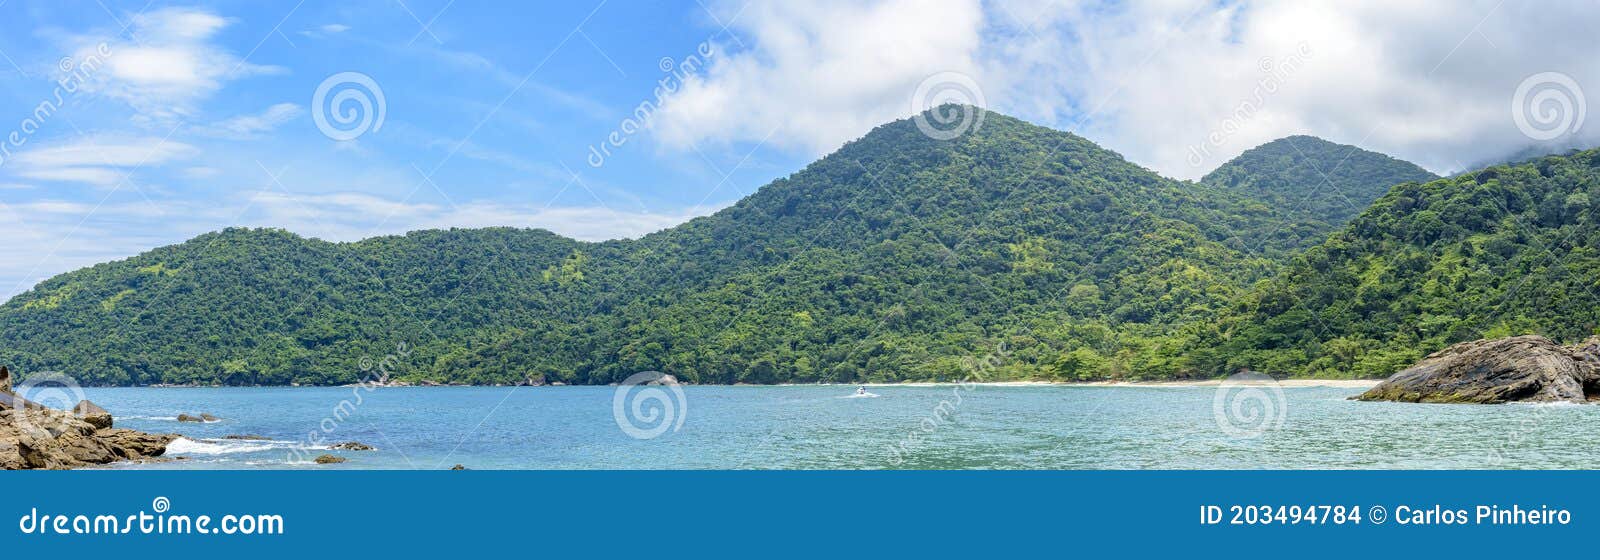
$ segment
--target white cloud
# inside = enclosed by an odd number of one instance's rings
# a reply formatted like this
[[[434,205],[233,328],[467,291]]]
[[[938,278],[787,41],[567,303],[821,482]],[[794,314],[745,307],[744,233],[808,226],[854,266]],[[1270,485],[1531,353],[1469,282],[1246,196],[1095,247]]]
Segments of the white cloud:
[[[332,34],[342,33],[350,29],[349,25],[339,24],[326,24],[319,28],[322,32]]]
[[[270,132],[304,114],[304,109],[295,103],[278,103],[257,114],[241,115],[197,129],[199,133],[211,136],[234,139],[258,139],[265,133]]]
[[[215,35],[229,24],[230,20],[204,10],[183,8],[168,8],[135,15],[130,21],[129,38],[109,35],[78,37],[75,59],[82,60],[96,52],[101,44],[107,45],[111,53],[103,70],[92,73],[84,89],[126,102],[138,112],[143,120],[160,122],[192,115],[197,102],[210,96],[230,80],[253,75],[284,72],[283,68],[249,63],[213,42]]]
[[[768,140],[771,144],[821,154],[887,120],[910,114],[910,99],[916,84],[935,72],[948,71],[976,74],[983,14],[976,0],[892,0],[864,3],[831,0],[805,3],[750,3],[747,7],[730,5],[723,18],[749,38],[750,48],[725,57],[728,45],[719,45],[708,69],[688,79],[681,90],[664,101],[652,127],[668,146],[683,147],[702,141]]]
[[[66,142],[34,148],[16,155],[4,169],[19,177],[47,181],[81,183],[102,187],[115,186],[134,170],[145,167],[155,167],[194,156],[199,151],[194,146],[164,138],[89,135]]]
[[[466,228],[503,226],[546,229],[562,235],[588,241],[639,237],[712,212],[717,208],[697,207],[671,212],[619,211],[601,206],[544,207],[488,201],[472,201],[454,206],[401,201],[363,193],[293,194],[276,191],[261,191],[251,195],[251,210],[242,222],[267,227],[282,227],[301,234],[336,241],[346,241],[426,229]]]
[[[937,2],[881,0],[863,4],[832,1],[794,4],[725,2],[715,8],[745,45],[714,59],[710,67],[665,103],[654,124],[657,137],[668,147],[685,148],[692,142],[754,142],[777,130],[771,142],[818,156],[882,123],[911,114],[911,96],[923,78],[945,71],[967,74],[979,84],[990,108],[1061,128],[1077,128],[1081,134],[1165,174],[1192,179],[1249,147],[1299,132],[1390,153],[1442,172],[1515,153],[1534,142],[1517,130],[1511,114],[1511,98],[1522,80],[1539,72],[1562,71],[1600,100],[1600,43],[1591,40],[1600,12],[1580,4],[1480,1],[1224,2],[1166,0],[1070,3],[1041,0],[944,0]],[[1300,52],[1307,49],[1298,68],[1274,77],[1270,94],[1255,94],[1272,68]],[[1585,126],[1556,145],[1592,145],[1600,140],[1600,126]],[[1216,131],[1221,138],[1202,158],[1191,157],[1190,147],[1205,145]],[[1249,101],[1248,119],[1233,117]]]

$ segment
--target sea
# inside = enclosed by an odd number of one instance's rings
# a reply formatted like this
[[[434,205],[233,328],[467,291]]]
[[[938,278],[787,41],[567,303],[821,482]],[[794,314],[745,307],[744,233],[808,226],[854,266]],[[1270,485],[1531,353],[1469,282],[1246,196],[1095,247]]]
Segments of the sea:
[[[457,465],[474,469],[1600,469],[1600,438],[1591,437],[1600,420],[1600,405],[1465,405],[1374,403],[1349,400],[1360,388],[1280,386],[1125,386],[948,384],[944,385],[658,386],[162,388],[82,388],[82,395],[112,412],[118,427],[181,435],[161,462],[115,464],[110,469],[447,469]],[[376,448],[368,452],[330,449],[341,442],[357,442]],[[178,422],[178,414],[217,416],[211,423]],[[322,454],[345,459],[342,463],[318,464]]]

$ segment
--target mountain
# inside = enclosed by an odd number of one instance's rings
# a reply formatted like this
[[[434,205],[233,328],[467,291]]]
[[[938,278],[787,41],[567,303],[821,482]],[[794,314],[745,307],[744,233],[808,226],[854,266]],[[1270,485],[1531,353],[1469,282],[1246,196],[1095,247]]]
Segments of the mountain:
[[[519,383],[533,377],[570,383],[613,383],[639,371],[658,370],[698,383],[836,382],[961,379],[988,357],[1001,366],[982,371],[989,378],[1079,379],[1195,370],[1192,358],[1169,351],[1277,272],[1283,259],[1326,236],[1282,235],[1311,220],[1311,214],[1274,207],[1241,188],[1168,180],[1080,137],[989,112],[978,129],[948,141],[924,136],[911,119],[889,123],[718,213],[634,240],[583,243],[544,231],[503,228],[434,230],[340,244],[308,239],[280,230],[229,229],[126,259],[60,275],[0,305],[0,360],[25,372],[59,370],[92,384],[329,384],[354,382],[379,370],[402,379],[468,383]]]
[[[1290,224],[1290,230],[1282,233],[1296,242],[1317,243],[1384,195],[1394,185],[1407,182],[1425,182],[1440,178],[1414,164],[1382,154],[1309,136],[1298,135],[1283,138],[1248,150],[1204,176],[1201,183],[1258,199],[1266,203]]]
[[[1386,375],[1450,344],[1480,338],[1534,333],[1570,343],[1600,331],[1600,220],[1593,202],[1600,199],[1600,149],[1544,158],[1516,165],[1502,165],[1422,184],[1410,183],[1394,188],[1339,233],[1291,262],[1283,273],[1240,300],[1224,317],[1186,342],[1188,349],[1212,349],[1198,369],[1204,373],[1219,373],[1246,366],[1282,374],[1367,377]]]

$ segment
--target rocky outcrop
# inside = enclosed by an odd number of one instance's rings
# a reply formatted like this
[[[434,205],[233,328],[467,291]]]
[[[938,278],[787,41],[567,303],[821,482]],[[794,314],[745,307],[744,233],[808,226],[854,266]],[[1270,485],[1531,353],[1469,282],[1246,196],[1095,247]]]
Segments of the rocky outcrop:
[[[1593,337],[1577,345],[1561,346],[1543,337],[1530,335],[1490,340],[1481,340],[1457,344],[1428,356],[1414,366],[1400,372],[1355,398],[1359,400],[1434,403],[1461,403],[1494,404],[1512,402],[1584,402],[1600,399],[1600,337]]]
[[[193,416],[186,413],[181,413],[176,417],[176,421],[181,422],[191,422],[200,423],[205,420],[197,416]]]
[[[347,461],[345,458],[327,454],[323,454],[315,458],[314,461],[317,464],[332,464],[343,463]]]
[[[345,442],[332,445],[328,448],[331,450],[366,451],[370,451],[375,450],[375,448],[362,443],[351,441],[353,442]]]
[[[113,419],[109,412],[103,408],[88,400],[82,400],[74,407],[72,412],[81,419],[99,429],[107,429],[113,427]]]
[[[81,401],[73,412],[54,410],[29,401],[11,392],[9,386],[0,387],[0,469],[8,470],[29,469],[63,469],[130,460],[144,460],[162,455],[170,443],[179,436],[172,434],[151,434],[131,430],[111,428],[111,415],[89,401]]]

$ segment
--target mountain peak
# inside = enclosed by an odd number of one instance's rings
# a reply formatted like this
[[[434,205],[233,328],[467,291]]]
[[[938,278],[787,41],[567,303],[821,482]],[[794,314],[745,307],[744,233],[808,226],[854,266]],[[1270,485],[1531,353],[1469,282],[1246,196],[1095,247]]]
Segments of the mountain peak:
[[[1334,223],[1344,223],[1386,193],[1394,185],[1412,181],[1423,182],[1438,179],[1436,175],[1414,164],[1380,153],[1307,135],[1291,135],[1247,150],[1202,178],[1202,183],[1252,196],[1287,211],[1304,211]]]

